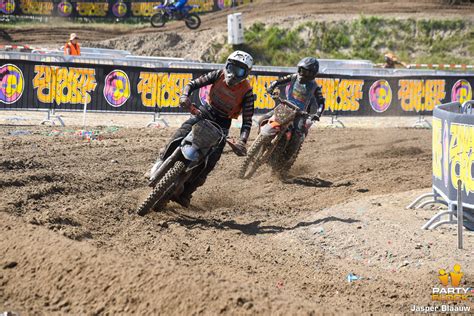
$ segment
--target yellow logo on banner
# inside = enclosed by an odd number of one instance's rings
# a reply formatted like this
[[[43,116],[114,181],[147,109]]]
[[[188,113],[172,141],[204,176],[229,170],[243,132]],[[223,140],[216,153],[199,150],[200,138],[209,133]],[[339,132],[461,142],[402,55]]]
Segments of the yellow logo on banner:
[[[257,96],[254,105],[255,109],[274,109],[275,103],[271,96],[267,94],[266,90],[272,81],[278,80],[278,76],[249,76],[249,80],[251,85],[253,89],[253,93]]]
[[[41,15],[48,15],[52,14],[53,8],[53,2],[26,0],[20,0],[20,5],[19,5],[21,10],[24,14]]]
[[[133,16],[150,16],[154,14],[155,12],[154,7],[162,4],[160,3],[162,2],[131,2],[131,8]]]
[[[214,6],[214,0],[191,0],[187,3],[189,3],[189,5],[199,5],[199,8],[196,8],[192,10],[195,12],[208,11],[212,11]]]
[[[71,104],[82,104],[85,102],[90,103],[91,99],[90,92],[94,91],[97,85],[95,77],[95,69],[83,68],[72,68],[41,65],[35,65],[34,71],[36,75],[33,80],[33,86],[37,91],[37,97],[40,102],[47,103],[51,103],[55,101],[57,105],[66,103]]]
[[[399,80],[399,84],[398,99],[400,99],[402,109],[405,111],[433,111],[435,106],[441,104],[446,95],[445,88],[445,80]]]
[[[449,153],[449,157],[451,164],[451,182],[453,187],[457,189],[457,183],[459,179],[462,181],[463,189],[468,194],[474,191],[474,177],[472,171],[474,163],[474,126],[465,125],[452,122],[450,130],[451,137]]]
[[[106,16],[108,11],[109,5],[107,2],[77,2],[76,5],[76,9],[79,15],[82,16]]]
[[[442,120],[438,118],[433,117],[432,123],[433,135],[432,140],[433,162],[433,175],[437,178],[441,180],[442,178],[442,167],[443,149],[442,126]]]
[[[361,100],[363,96],[362,87],[363,89],[364,80],[346,79],[316,78],[316,82],[321,86],[323,95],[326,100],[325,104],[327,110],[336,111],[358,111],[360,107],[359,100]]]
[[[158,105],[160,107],[179,107],[179,96],[184,87],[192,78],[192,74],[188,73],[162,73],[140,72],[139,81],[137,88],[140,95],[141,93],[141,100],[143,105],[147,107],[154,107]]]

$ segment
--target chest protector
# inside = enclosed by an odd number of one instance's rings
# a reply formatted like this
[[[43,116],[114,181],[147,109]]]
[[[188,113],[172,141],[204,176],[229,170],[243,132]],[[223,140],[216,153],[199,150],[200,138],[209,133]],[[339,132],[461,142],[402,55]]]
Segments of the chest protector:
[[[242,106],[243,100],[246,94],[251,88],[251,87],[247,79],[231,87],[228,86],[224,81],[224,74],[221,74],[218,80],[212,85],[208,98],[208,102],[213,108],[226,117],[235,119],[239,116],[242,111]]]
[[[311,81],[303,84],[298,81],[297,78],[292,79],[292,80],[287,88],[287,96],[288,100],[298,106],[301,110],[305,110],[310,103],[315,91],[317,86],[315,82]]]

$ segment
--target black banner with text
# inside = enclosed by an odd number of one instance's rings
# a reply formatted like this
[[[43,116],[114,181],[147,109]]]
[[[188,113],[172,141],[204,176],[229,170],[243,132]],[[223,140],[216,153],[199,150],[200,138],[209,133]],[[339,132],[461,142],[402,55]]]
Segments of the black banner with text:
[[[0,109],[35,109],[82,109],[85,102],[90,110],[98,111],[167,112],[181,112],[179,105],[179,96],[184,86],[191,80],[209,71],[201,69],[154,68],[70,63],[50,63],[19,60],[4,60],[0,65]],[[343,115],[380,116],[396,116],[420,114],[431,114],[436,105],[451,102],[464,102],[472,99],[472,87],[474,83],[474,75],[423,77],[387,77],[322,75],[315,80],[321,87],[326,100],[326,111]],[[286,73],[256,71],[249,78],[256,97],[255,106],[257,113],[266,112],[274,107],[275,103],[266,92],[267,85]],[[201,88],[193,94],[194,102],[199,104],[206,101],[210,86]]]

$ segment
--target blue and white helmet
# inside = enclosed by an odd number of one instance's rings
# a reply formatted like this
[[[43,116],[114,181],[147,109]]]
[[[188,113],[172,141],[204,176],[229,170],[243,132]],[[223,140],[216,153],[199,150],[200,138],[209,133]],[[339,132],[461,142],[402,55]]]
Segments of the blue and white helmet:
[[[250,73],[253,65],[253,59],[251,55],[243,51],[236,51],[231,53],[227,59],[224,70],[225,77],[225,81],[227,85],[232,86],[246,79]]]

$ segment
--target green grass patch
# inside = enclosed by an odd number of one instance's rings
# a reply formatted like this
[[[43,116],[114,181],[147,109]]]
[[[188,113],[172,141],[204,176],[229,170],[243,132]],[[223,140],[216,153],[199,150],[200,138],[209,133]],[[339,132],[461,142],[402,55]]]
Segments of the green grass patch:
[[[308,22],[291,29],[287,29],[274,26],[267,26],[261,23],[254,24],[244,31],[245,44],[240,47],[253,55],[257,64],[266,65],[293,66],[304,56],[315,56],[319,58],[331,58],[366,59],[378,63],[382,63],[384,54],[389,51],[394,53],[402,60],[409,63],[463,63],[474,64],[474,27],[472,22],[458,19],[452,20],[424,20],[384,18],[373,16],[367,17],[363,16],[351,21],[323,22]],[[232,46],[223,44],[224,48],[214,61],[223,62],[228,54],[233,50]]]

